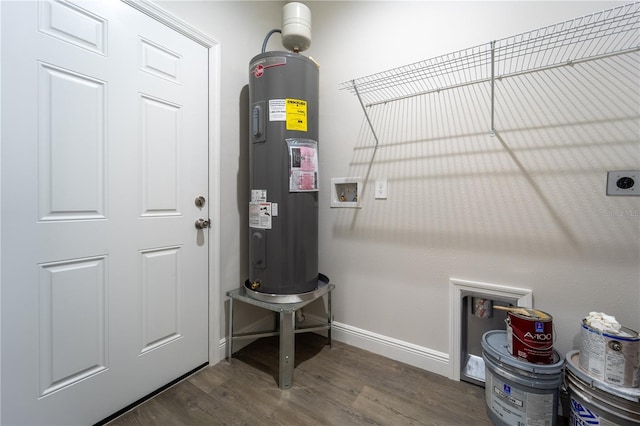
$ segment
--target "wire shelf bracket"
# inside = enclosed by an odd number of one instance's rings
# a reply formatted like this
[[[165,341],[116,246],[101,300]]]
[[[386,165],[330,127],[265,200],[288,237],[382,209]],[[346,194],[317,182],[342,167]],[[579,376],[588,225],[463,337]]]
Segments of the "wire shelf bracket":
[[[366,119],[374,138],[375,142],[375,149],[377,149],[379,142],[379,140],[376,133],[366,108],[359,93],[357,86],[353,80],[352,79],[353,89],[359,101],[364,113]]]
[[[578,63],[640,51],[640,1],[621,6],[458,51],[341,83],[340,88],[357,96],[364,112],[377,144],[378,140],[366,110],[373,106],[469,85],[489,82],[491,90],[491,109],[490,134],[495,135],[494,109],[495,83],[502,79],[563,66],[572,66]]]

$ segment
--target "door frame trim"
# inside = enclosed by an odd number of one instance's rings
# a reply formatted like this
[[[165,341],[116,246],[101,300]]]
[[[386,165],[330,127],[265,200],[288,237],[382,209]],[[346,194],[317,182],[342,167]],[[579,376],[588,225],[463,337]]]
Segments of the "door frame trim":
[[[120,0],[124,3],[136,9],[203,46],[208,50],[208,159],[209,193],[207,197],[209,201],[209,216],[211,220],[208,243],[209,252],[208,271],[209,314],[208,319],[208,359],[210,366],[218,363],[221,359],[219,348],[221,311],[220,298],[220,177],[220,106],[221,86],[220,82],[221,68],[220,62],[221,56],[221,47],[219,42],[148,0]]]

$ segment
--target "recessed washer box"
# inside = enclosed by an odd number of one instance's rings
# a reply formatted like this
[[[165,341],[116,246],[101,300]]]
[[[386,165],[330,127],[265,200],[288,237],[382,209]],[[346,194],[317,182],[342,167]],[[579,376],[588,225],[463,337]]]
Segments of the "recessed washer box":
[[[607,181],[606,194],[612,196],[640,196],[640,170],[623,170],[619,171],[609,171],[607,175]]]
[[[359,177],[347,177],[345,178],[331,178],[331,207],[356,208],[360,208],[361,190],[361,185],[362,179]]]

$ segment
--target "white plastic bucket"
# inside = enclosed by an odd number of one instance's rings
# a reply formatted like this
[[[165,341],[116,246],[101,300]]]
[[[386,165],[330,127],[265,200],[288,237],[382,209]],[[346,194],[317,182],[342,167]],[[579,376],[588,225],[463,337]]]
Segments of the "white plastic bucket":
[[[612,425],[627,426],[640,424],[640,389],[616,386],[590,376],[579,366],[579,351],[571,351],[566,354],[566,363],[565,380],[570,400],[570,425],[608,426]]]
[[[603,332],[588,326],[583,319],[581,326],[581,337],[579,357],[579,364],[582,369],[595,378],[614,385],[626,387],[638,387],[640,383],[640,337],[637,332],[623,326],[621,330],[625,335]]]
[[[501,426],[526,425],[556,425],[559,388],[562,383],[564,358],[554,350],[554,363],[546,364],[536,364],[523,361],[512,356],[508,351],[506,331],[494,330],[484,334],[481,342],[483,349],[483,358],[485,362],[485,387],[486,411],[493,424]]]

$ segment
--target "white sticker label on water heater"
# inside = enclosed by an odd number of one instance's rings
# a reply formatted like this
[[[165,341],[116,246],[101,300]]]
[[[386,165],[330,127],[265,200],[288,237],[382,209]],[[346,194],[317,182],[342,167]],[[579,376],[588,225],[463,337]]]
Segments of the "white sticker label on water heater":
[[[271,203],[267,202],[249,202],[249,227],[257,229],[271,229],[272,225],[271,207]]]
[[[267,200],[267,191],[263,189],[258,189],[260,190],[251,190],[251,202],[266,202]]]
[[[270,99],[269,102],[269,121],[286,121],[286,99]]]

